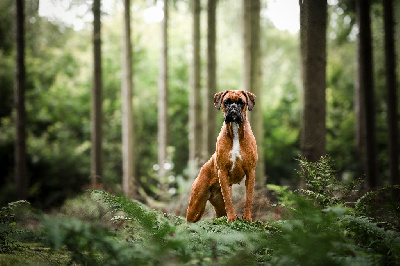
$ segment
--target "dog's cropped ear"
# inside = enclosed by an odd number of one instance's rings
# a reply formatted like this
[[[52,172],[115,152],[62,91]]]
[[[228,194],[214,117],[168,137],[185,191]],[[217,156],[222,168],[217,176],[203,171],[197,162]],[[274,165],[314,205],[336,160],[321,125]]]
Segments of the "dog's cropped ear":
[[[220,110],[222,103],[223,98],[228,91],[228,90],[224,91],[223,91],[215,94],[214,97],[214,105],[217,110]]]
[[[252,93],[247,91],[242,91],[242,93],[246,96],[247,102],[247,106],[249,111],[250,111],[254,108],[255,104],[255,100],[256,96]]]

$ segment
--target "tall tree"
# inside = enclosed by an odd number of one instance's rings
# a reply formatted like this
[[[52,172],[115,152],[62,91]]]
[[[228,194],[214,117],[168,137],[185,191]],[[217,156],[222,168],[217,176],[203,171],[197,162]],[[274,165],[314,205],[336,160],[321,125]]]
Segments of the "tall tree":
[[[301,154],[309,160],[314,162],[326,153],[326,101],[325,97],[326,83],[326,38],[327,16],[327,4],[326,0],[305,0],[300,2],[300,37],[302,65],[302,93],[303,97],[302,114],[301,143]]]
[[[200,45],[200,15],[201,9],[200,0],[192,0],[193,26],[192,41],[193,51],[192,68],[189,105],[189,162],[191,170],[197,169],[201,156],[202,146],[202,131],[201,108],[201,82],[200,80],[201,76]]]
[[[131,198],[135,198],[134,165],[134,155],[133,150],[134,142],[133,119],[132,96],[133,98],[132,69],[132,56],[130,12],[130,0],[124,0],[124,16],[123,39],[122,64],[122,84],[121,91],[122,113],[122,150],[123,172],[122,185],[125,196]]]
[[[164,165],[166,161],[167,157],[167,144],[168,118],[167,114],[168,96],[168,0],[164,0],[164,17],[163,21],[161,25],[161,55],[159,76],[158,93],[158,154],[159,176],[160,180],[161,192],[165,192],[168,188],[168,184],[165,178],[166,173]]]
[[[399,157],[398,134],[398,119],[397,108],[398,104],[397,100],[396,81],[396,76],[395,72],[396,68],[396,64],[395,60],[396,58],[394,42],[394,35],[393,2],[392,0],[383,0],[384,14],[385,47],[385,66],[386,76],[387,98],[388,114],[389,142],[390,169],[391,181],[391,185],[400,184],[399,175]]]
[[[94,18],[93,25],[93,81],[91,97],[91,180],[93,187],[100,182],[102,175],[102,74],[101,51],[101,13],[100,15],[101,4],[101,0],[94,0],[92,8]]]
[[[256,95],[256,102],[260,104],[250,113],[250,120],[257,144],[258,156],[258,161],[256,171],[256,182],[257,186],[262,187],[265,185],[264,169],[265,169],[264,163],[263,132],[262,103],[261,81],[261,60],[260,37],[260,0],[243,0],[243,23],[244,27],[243,32],[244,57],[243,80],[243,87],[244,89],[253,93]]]
[[[207,120],[205,124],[207,126],[207,130],[205,133],[205,139],[204,143],[206,144],[205,151],[206,149],[206,158],[208,158],[214,153],[216,146],[217,129],[216,120],[216,115],[213,98],[215,93],[217,92],[216,69],[216,12],[217,0],[208,0],[208,4],[207,23],[208,27],[207,40],[207,79],[206,100],[205,117]]]
[[[25,43],[24,32],[25,34],[24,25],[25,21],[24,12],[24,0],[17,0],[15,3],[15,38],[16,50],[15,87],[14,97],[15,111],[15,123],[16,127],[15,144],[15,178],[17,198],[20,199],[26,199],[27,195],[26,146],[26,121],[25,98],[25,85],[26,81],[25,66]]]
[[[373,74],[372,52],[371,35],[370,2],[369,0],[356,0],[356,18],[359,29],[358,40],[358,66],[357,83],[359,92],[358,96],[359,98],[354,100],[359,101],[360,113],[359,122],[357,122],[358,127],[356,130],[361,138],[365,138],[364,140],[360,140],[360,142],[365,144],[365,149],[366,159],[360,160],[364,162],[367,176],[368,185],[370,188],[374,188],[378,186],[376,170],[376,144],[375,121],[375,108],[374,97]],[[358,152],[360,156],[363,156],[364,152],[359,150]]]

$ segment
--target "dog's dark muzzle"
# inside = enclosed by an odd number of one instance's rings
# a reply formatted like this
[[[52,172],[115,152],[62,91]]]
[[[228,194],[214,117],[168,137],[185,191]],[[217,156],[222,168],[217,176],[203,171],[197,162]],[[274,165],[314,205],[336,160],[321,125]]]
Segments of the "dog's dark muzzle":
[[[237,104],[233,104],[226,110],[225,121],[227,123],[235,122],[241,124],[243,121],[242,111],[238,105]]]

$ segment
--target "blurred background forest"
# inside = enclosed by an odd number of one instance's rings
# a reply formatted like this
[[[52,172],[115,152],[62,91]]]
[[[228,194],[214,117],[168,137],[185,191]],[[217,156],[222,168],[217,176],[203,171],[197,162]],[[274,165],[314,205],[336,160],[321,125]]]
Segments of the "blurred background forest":
[[[65,10],[75,13],[80,24],[72,24],[58,17],[45,16],[39,12],[43,1],[24,1],[25,71],[26,147],[25,196],[34,206],[45,209],[62,204],[65,199],[89,188],[103,188],[118,194],[124,193],[123,176],[123,103],[127,96],[121,96],[124,75],[123,62],[128,56],[123,53],[126,36],[124,32],[124,6],[122,1],[103,1],[101,16],[101,114],[100,155],[101,173],[93,172],[91,115],[93,88],[93,22],[92,7],[97,1],[58,1]],[[195,1],[201,4],[198,42],[201,73],[193,89],[194,48],[193,35],[193,3],[184,0],[168,1],[167,47],[168,59],[163,65],[163,1],[131,1],[130,16],[132,63],[132,96],[131,100],[133,129],[132,155],[128,159],[134,180],[128,180],[134,191],[126,194],[144,201],[153,200],[178,201],[181,193],[187,193],[200,165],[207,159],[211,151],[206,144],[211,139],[215,142],[222,120],[222,114],[207,104],[213,103],[213,97],[207,90],[210,81],[206,69],[208,65],[208,6],[210,1]],[[303,109],[301,43],[300,32],[278,29],[268,15],[269,6],[280,0],[261,0],[259,15],[259,66],[260,78],[255,110],[259,110],[257,126],[261,127],[260,155],[261,183],[296,186],[301,182],[296,179],[297,157],[303,153],[301,138]],[[326,53],[326,83],[324,87],[326,104],[326,144],[324,148],[335,162],[339,177],[345,181],[364,176],[367,159],[360,159],[357,138],[356,94],[358,57],[357,50],[359,31],[354,0],[331,0],[326,7]],[[17,112],[14,96],[17,49],[15,43],[15,6],[13,0],[1,0],[0,5],[0,205],[18,198],[15,165],[16,122]],[[392,148],[389,139],[387,73],[385,69],[385,52],[384,9],[381,1],[371,1],[370,16],[372,56],[373,100],[377,186],[388,185],[400,177],[391,177],[391,149],[397,154],[398,170],[398,143]],[[244,80],[243,2],[233,0],[219,0],[216,5],[215,92],[224,90],[247,89]],[[400,23],[400,1],[393,1],[395,55],[394,62],[399,63]],[[195,118],[203,136],[193,136],[191,130]],[[164,138],[159,136],[160,120],[165,122]],[[163,104],[158,101],[162,91],[168,91]],[[200,153],[191,155],[192,145],[199,146]],[[288,4],[287,9],[296,9],[299,5],[297,1],[292,1],[294,6]],[[215,125],[215,132],[209,133],[207,124]],[[398,66],[394,76],[397,85],[400,72]],[[189,166],[189,158],[195,158],[196,164]],[[215,116],[216,122],[210,124],[209,116]],[[198,118],[190,113],[197,107]],[[396,129],[399,123],[398,116],[394,118]],[[161,119],[159,110],[166,110]],[[168,79],[163,87],[163,77]],[[394,107],[398,115],[398,104]]]

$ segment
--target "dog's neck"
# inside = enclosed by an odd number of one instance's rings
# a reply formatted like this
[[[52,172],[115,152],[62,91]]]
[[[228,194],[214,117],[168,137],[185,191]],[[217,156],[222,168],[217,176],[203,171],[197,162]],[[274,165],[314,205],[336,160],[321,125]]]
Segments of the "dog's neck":
[[[243,138],[245,127],[246,127],[248,123],[247,119],[246,119],[240,124],[235,122],[225,123],[224,123],[227,130],[226,131],[228,135],[232,141],[235,139],[239,140]]]

